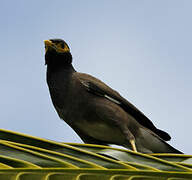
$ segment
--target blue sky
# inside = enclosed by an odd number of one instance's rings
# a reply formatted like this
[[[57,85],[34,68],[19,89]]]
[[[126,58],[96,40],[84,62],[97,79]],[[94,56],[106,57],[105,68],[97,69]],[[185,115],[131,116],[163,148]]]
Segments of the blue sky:
[[[170,133],[172,137],[170,144],[188,154],[192,154],[192,145],[189,139],[192,135],[191,127],[192,87],[192,57],[191,53],[192,31],[191,16],[192,18],[192,1],[188,0],[163,0],[159,1],[147,0],[142,1],[138,0],[121,0],[117,1],[113,0],[101,0],[93,1],[87,0],[77,1],[73,0],[69,1],[61,0],[49,1],[51,0],[31,1],[19,0],[15,1],[7,0],[2,0],[0,10],[1,33],[0,74],[1,89],[0,98],[0,118],[1,128],[20,132],[53,140],[68,142],[81,142],[80,138],[62,121],[58,117],[52,105],[45,80],[46,66],[44,66],[44,47],[43,40],[53,38],[62,38],[67,42],[71,49],[73,57],[73,64],[77,71],[88,73],[97,77],[112,87],[141,110],[147,116],[153,121],[156,126]]]

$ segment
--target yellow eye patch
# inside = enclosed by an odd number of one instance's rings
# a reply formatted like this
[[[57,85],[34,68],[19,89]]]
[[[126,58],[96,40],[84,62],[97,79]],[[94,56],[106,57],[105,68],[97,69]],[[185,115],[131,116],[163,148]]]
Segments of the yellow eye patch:
[[[63,44],[62,42],[57,44],[56,45],[57,49],[55,50],[58,52],[69,52],[70,50],[68,46],[66,45],[68,44]],[[63,48],[63,46],[64,46],[64,47]]]

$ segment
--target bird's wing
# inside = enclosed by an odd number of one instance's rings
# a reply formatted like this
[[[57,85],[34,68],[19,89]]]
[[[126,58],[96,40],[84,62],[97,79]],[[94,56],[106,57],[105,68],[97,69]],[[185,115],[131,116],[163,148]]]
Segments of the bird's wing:
[[[122,108],[128,113],[133,116],[136,120],[138,122],[144,127],[149,129],[155,133],[164,140],[167,141],[171,139],[170,135],[167,133],[161,130],[156,128],[152,122],[140,111],[133,105],[119,94],[118,92],[114,90],[98,79],[94,78],[94,77],[87,74],[75,72],[74,75],[75,77],[79,79],[82,84],[86,89],[89,92],[98,96],[101,96],[117,104]]]

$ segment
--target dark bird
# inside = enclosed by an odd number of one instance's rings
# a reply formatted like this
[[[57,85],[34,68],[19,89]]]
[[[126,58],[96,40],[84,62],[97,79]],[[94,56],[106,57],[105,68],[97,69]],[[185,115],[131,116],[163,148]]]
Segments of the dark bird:
[[[52,101],[55,108],[60,118],[64,120],[79,136],[86,143],[105,145],[114,144],[123,146],[130,149],[144,153],[182,153],[165,142],[171,139],[168,133],[156,128],[152,122],[140,111],[137,108],[124,98],[117,92],[98,79],[90,75],[82,73],[76,72],[72,64],[72,56],[68,45],[61,39],[44,40],[45,46],[45,63],[47,66],[47,81]]]

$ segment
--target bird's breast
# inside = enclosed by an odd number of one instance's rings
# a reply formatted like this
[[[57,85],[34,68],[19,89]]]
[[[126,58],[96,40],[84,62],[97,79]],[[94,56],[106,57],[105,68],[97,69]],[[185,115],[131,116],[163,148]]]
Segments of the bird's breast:
[[[99,122],[95,121],[97,122],[81,120],[76,123],[76,126],[86,134],[96,139],[108,142],[115,143],[123,143],[124,139],[124,137],[119,128],[110,125],[105,123]]]

